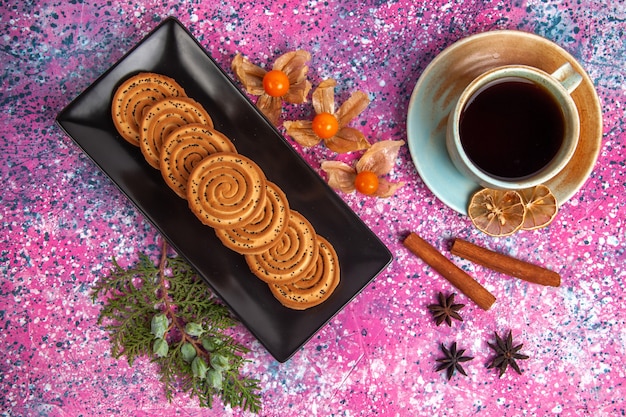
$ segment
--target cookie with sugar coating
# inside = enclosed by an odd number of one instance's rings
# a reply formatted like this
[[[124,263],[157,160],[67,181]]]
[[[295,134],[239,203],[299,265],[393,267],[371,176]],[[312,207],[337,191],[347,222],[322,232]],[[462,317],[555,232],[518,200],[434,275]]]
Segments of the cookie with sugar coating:
[[[285,284],[269,284],[269,288],[277,300],[286,307],[297,310],[304,310],[319,305],[328,299],[336,289],[340,281],[340,267],[337,254],[333,246],[324,237],[317,236],[318,243],[319,255],[313,269],[298,280],[294,282]]]
[[[190,209],[203,224],[215,228],[234,228],[243,226],[254,220],[265,206],[266,188],[266,176],[259,166],[250,159],[240,154],[229,152],[219,152],[203,158],[190,174],[187,185],[187,198]]]
[[[167,98],[157,102],[153,106],[148,109],[141,122],[140,138],[139,145],[142,153],[149,164],[156,169],[160,169],[160,155],[162,146],[165,139],[175,130],[184,125],[198,123],[205,125],[210,128],[213,128],[213,122],[210,116],[200,103],[188,97],[179,97],[177,98]]]
[[[219,152],[237,152],[235,146],[229,138],[220,132],[200,123],[194,123],[179,127],[170,133],[163,143],[160,155],[159,167],[165,181],[172,190],[182,198],[186,198],[186,191],[189,176],[197,164],[207,156]]]
[[[150,72],[142,72],[126,79],[114,92],[111,108],[112,119],[116,129],[124,140],[139,147],[141,123],[147,110],[157,102],[166,98],[175,97],[186,97],[185,90],[172,78],[161,74]]]
[[[315,263],[319,254],[317,246],[317,235],[311,223],[300,213],[292,209],[289,214],[289,219],[287,229],[282,235],[272,246],[262,253],[245,256],[246,261],[253,274],[263,281],[269,283],[287,283],[295,281],[301,278],[303,273],[307,272]]]
[[[266,193],[265,206],[258,216],[249,223],[238,228],[227,229],[225,228],[215,230],[217,236],[225,246],[240,254],[258,254],[263,252],[270,248],[282,235],[287,230],[290,211],[289,203],[283,191],[274,183],[266,181]]]

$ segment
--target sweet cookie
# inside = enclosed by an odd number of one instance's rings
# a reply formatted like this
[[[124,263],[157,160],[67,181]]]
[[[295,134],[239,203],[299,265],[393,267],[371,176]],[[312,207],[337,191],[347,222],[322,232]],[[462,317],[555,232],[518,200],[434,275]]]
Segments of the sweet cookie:
[[[246,262],[253,274],[263,281],[272,284],[283,284],[293,282],[302,278],[302,274],[308,271],[317,260],[319,252],[315,230],[308,220],[303,215],[291,209],[287,229],[273,245],[264,252],[259,254],[245,255]]]
[[[266,181],[266,193],[265,206],[258,216],[249,223],[241,227],[232,229],[216,229],[215,231],[217,236],[225,246],[240,254],[255,254],[262,253],[270,247],[280,238],[287,228],[290,210],[288,201],[282,190],[274,183]]]
[[[149,108],[158,101],[171,97],[182,97],[186,96],[184,89],[173,79],[164,75],[146,72],[142,72],[129,78],[120,85],[116,90],[113,97],[111,109],[112,117],[115,126],[120,135],[127,141],[135,146],[139,146],[140,134],[140,126],[144,115]]]
[[[265,206],[266,190],[266,180],[265,175],[258,165],[248,158],[236,153],[226,152],[220,152],[208,156],[198,163],[189,176],[187,187],[187,197],[190,208],[202,223],[214,228],[235,228],[244,226],[257,217]]]
[[[168,186],[182,198],[186,198],[186,192],[188,179],[191,172],[198,163],[207,156],[219,152],[237,152],[232,142],[223,134],[202,124],[195,123],[181,126],[170,133],[162,144],[159,166],[164,179]]]
[[[291,309],[302,310],[318,305],[327,300],[337,287],[340,281],[340,270],[338,258],[336,252],[331,244],[323,237],[317,235],[319,254],[315,267],[307,276],[289,284],[270,284],[269,287],[272,293],[280,303]]]
[[[303,310],[319,305],[328,299],[340,283],[340,269],[338,257],[333,247],[325,238],[318,236],[310,222],[301,214],[291,209],[284,193],[277,185],[267,180],[261,168],[250,159],[237,153],[235,146],[227,137],[213,128],[213,121],[202,105],[187,96],[184,90],[175,80],[160,74],[143,72],[127,79],[116,89],[111,106],[112,117],[116,128],[124,140],[140,148],[146,160],[151,166],[160,170],[166,183],[179,196],[187,199],[191,210],[202,223],[213,228],[216,235],[225,246],[242,255],[253,274],[267,284],[274,297],[284,306],[296,310]]]
[[[157,102],[153,106],[149,108],[141,123],[140,141],[139,142],[142,153],[150,165],[159,170],[161,147],[166,137],[173,131],[181,126],[196,123],[204,124],[208,127],[213,128],[213,123],[211,118],[204,108],[196,101],[187,97],[180,97],[176,98],[167,98]]]

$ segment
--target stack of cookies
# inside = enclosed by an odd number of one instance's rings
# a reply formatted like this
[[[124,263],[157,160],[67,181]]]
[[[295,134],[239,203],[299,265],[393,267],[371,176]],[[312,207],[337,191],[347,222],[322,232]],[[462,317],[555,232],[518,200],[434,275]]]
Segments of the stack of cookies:
[[[128,142],[139,147],[147,162],[160,171],[167,185],[179,196],[187,200],[190,208],[202,223],[213,228],[220,241],[227,247],[243,256],[253,274],[268,285],[273,295],[285,306],[292,309],[303,310],[320,304],[330,297],[340,281],[340,269],[337,255],[331,243],[317,233],[309,221],[300,213],[290,208],[287,197],[280,187],[269,180],[257,163],[238,153],[230,138],[215,129],[211,117],[199,103],[187,96],[183,88],[172,78],[160,74],[143,72],[131,77],[124,81],[114,93],[111,110],[114,124],[120,135]]]

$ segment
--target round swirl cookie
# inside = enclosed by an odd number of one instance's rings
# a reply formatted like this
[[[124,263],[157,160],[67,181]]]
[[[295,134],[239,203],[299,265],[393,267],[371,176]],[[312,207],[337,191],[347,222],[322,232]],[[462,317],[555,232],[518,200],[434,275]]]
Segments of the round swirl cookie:
[[[112,118],[115,126],[122,138],[135,146],[139,146],[141,122],[148,109],[157,102],[166,98],[187,96],[184,90],[174,79],[164,75],[150,72],[142,72],[128,78],[118,87],[114,93],[111,108]]]
[[[266,181],[266,193],[265,206],[258,216],[249,223],[238,228],[227,229],[225,228],[215,230],[217,236],[225,246],[240,254],[258,254],[264,252],[274,244],[282,235],[287,230],[290,210],[288,201],[283,191],[274,183]]]
[[[186,199],[188,178],[194,167],[207,156],[219,152],[237,152],[235,147],[227,136],[203,124],[194,123],[181,126],[170,133],[164,140],[160,153],[159,167],[165,181],[172,190],[179,196]]]
[[[248,158],[240,154],[229,152],[220,152],[208,156],[198,163],[189,176],[187,186],[187,199],[190,208],[202,223],[213,228],[235,228],[243,226],[249,223],[258,216],[265,206],[266,190],[266,181],[265,174],[258,165]]]
[[[317,245],[317,236],[312,224],[301,214],[294,210],[290,210],[287,229],[275,243],[264,252],[257,254],[252,254],[244,256],[249,267],[253,274],[266,283],[275,284],[283,284],[293,282],[302,278],[302,275],[311,269],[317,260],[319,252]]]
[[[142,153],[149,164],[158,170],[160,167],[160,153],[164,141],[173,131],[181,126],[189,124],[198,123],[205,125],[210,128],[213,128],[213,123],[210,116],[199,102],[187,97],[179,97],[177,98],[167,98],[157,102],[147,111],[143,118],[141,123],[140,142],[139,142]]]
[[[302,278],[294,282],[286,284],[269,284],[269,288],[277,300],[286,307],[297,310],[304,310],[318,305],[327,300],[337,287],[340,281],[340,269],[338,257],[332,245],[323,237],[317,235],[319,254],[315,267]]]

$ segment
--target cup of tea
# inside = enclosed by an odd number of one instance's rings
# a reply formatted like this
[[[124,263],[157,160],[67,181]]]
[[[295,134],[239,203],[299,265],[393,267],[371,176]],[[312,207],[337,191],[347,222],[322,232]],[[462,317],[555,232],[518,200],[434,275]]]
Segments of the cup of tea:
[[[579,115],[571,94],[583,79],[568,62],[551,74],[533,67],[522,65],[508,65],[492,69],[480,75],[466,87],[449,116],[446,137],[446,146],[452,161],[458,170],[484,187],[502,189],[520,189],[532,187],[546,182],[558,174],[570,160],[577,146],[580,127]]]

